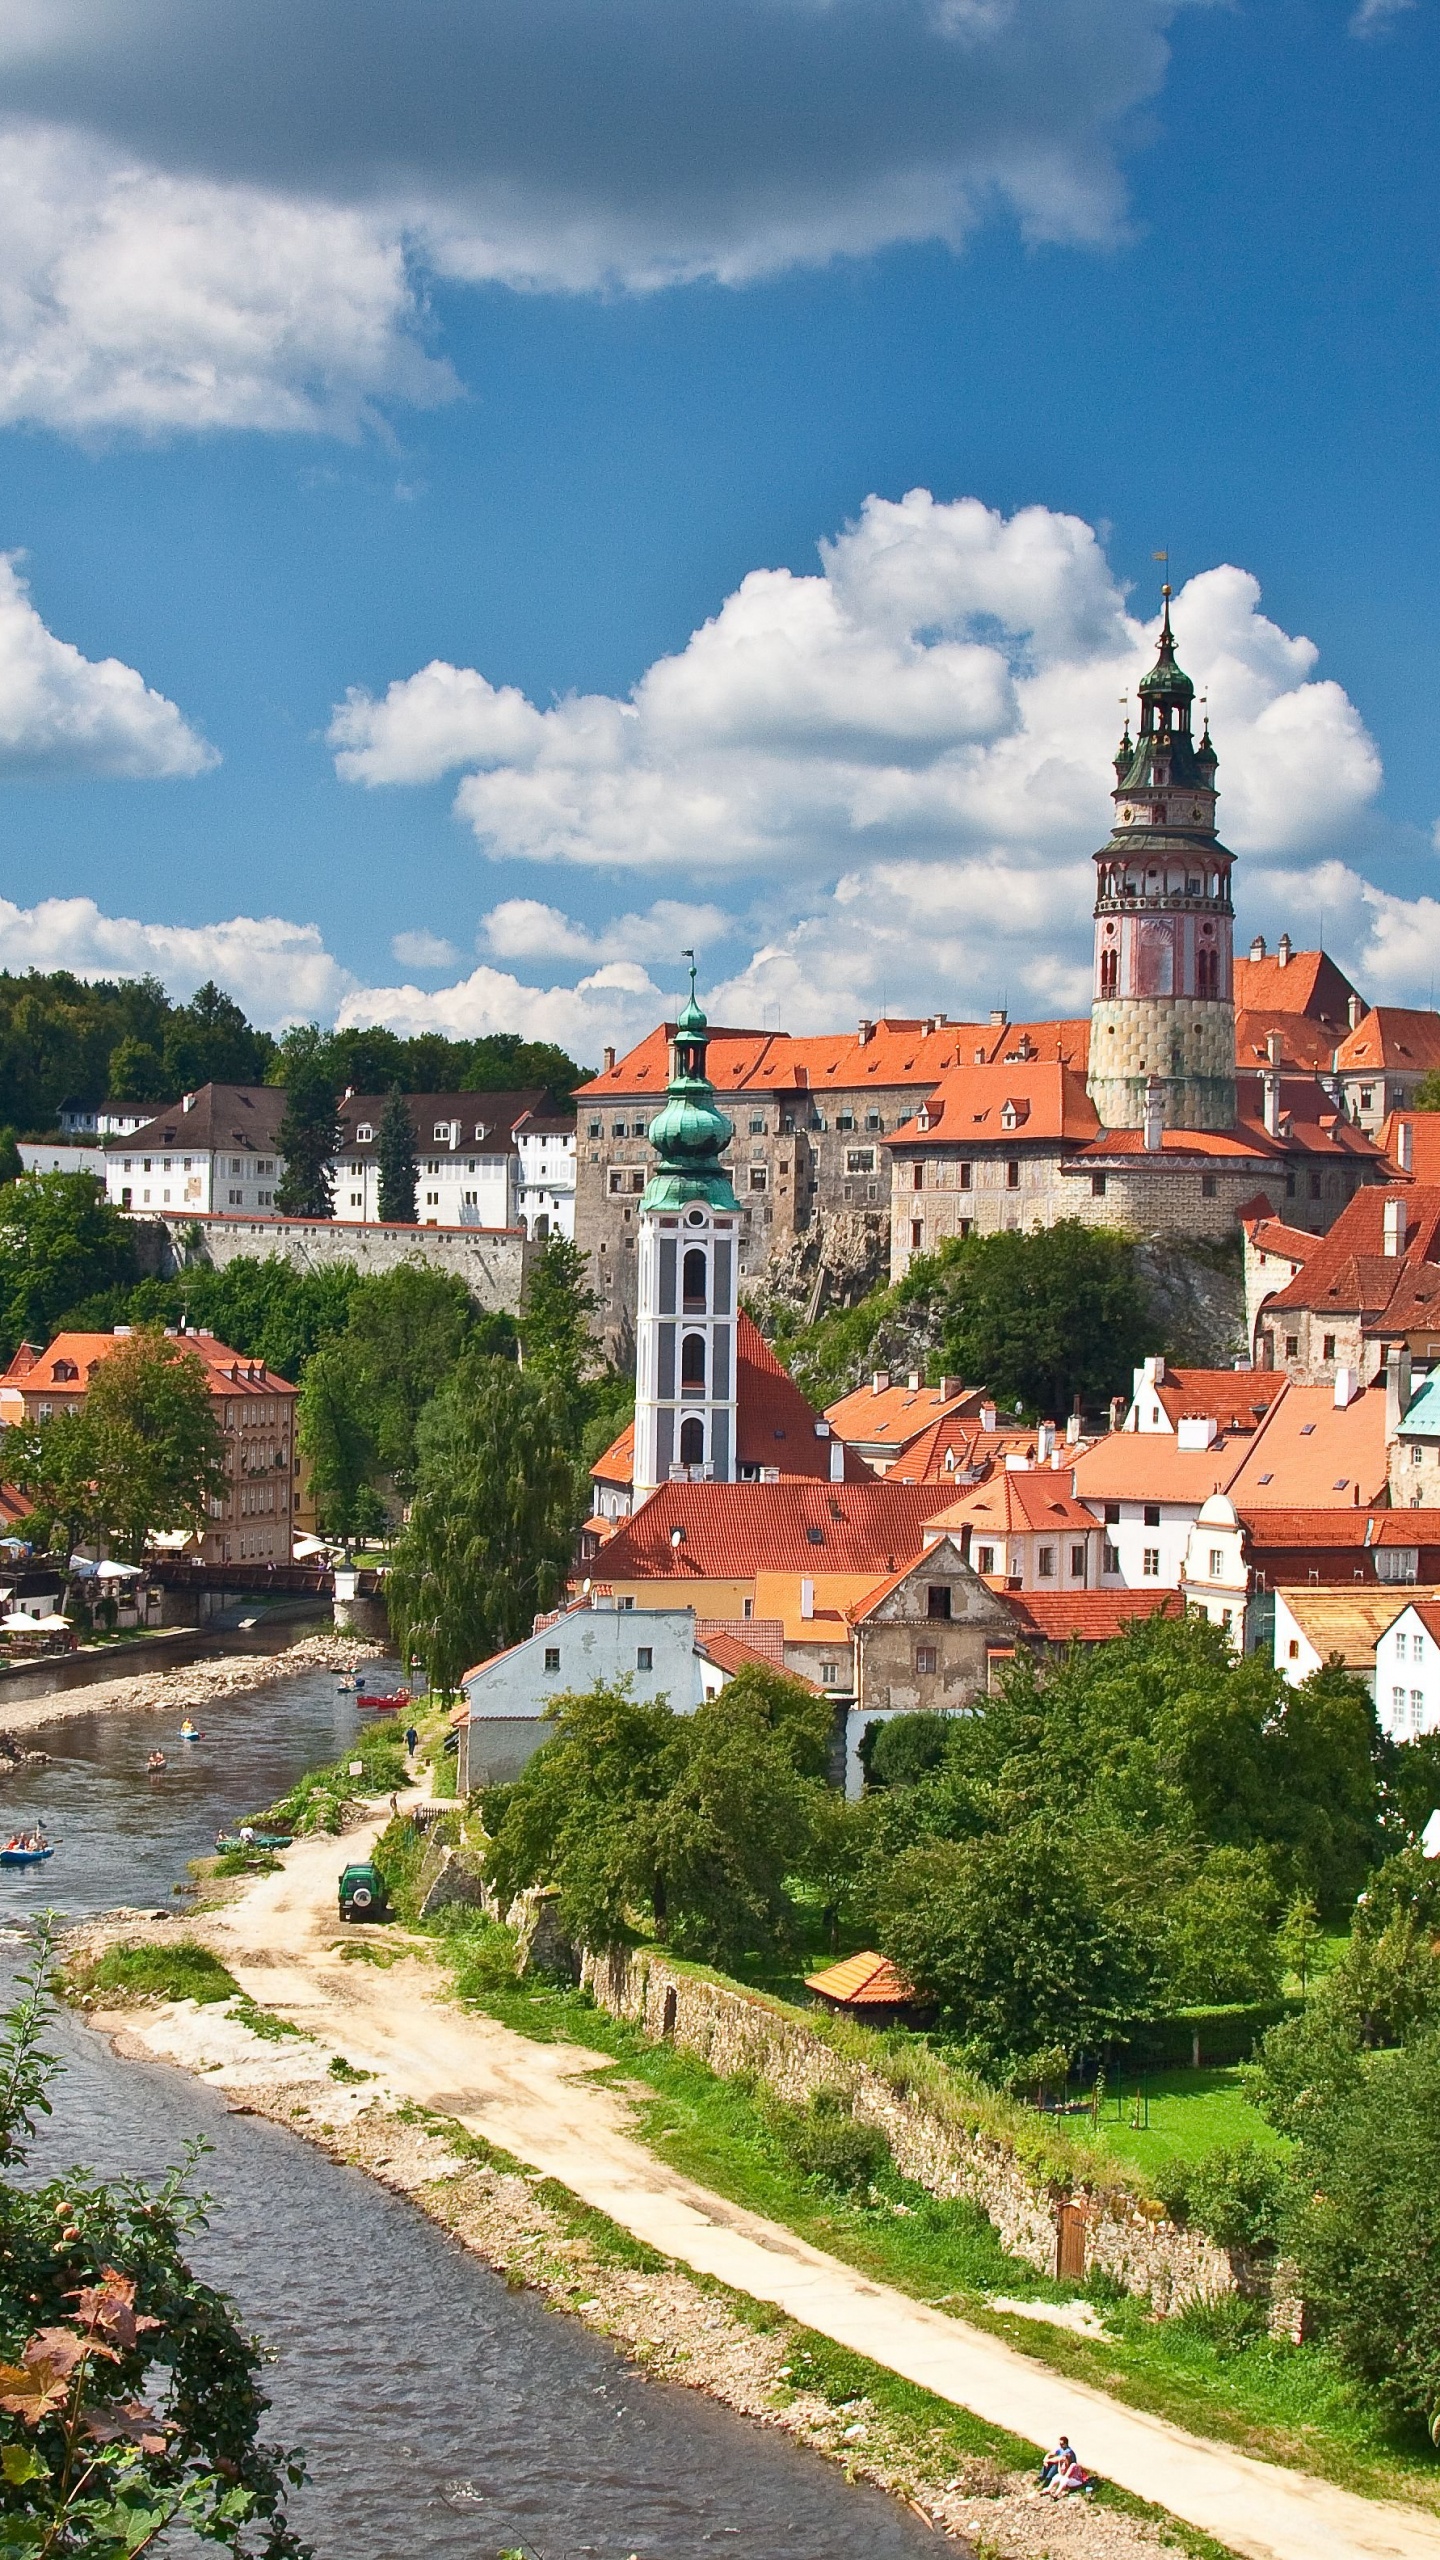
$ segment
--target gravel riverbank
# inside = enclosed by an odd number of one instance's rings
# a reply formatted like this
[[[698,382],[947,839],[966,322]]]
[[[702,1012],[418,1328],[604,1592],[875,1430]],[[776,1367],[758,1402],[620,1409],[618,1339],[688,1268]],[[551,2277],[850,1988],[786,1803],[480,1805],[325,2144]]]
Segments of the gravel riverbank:
[[[387,1653],[385,1645],[352,1636],[319,1634],[307,1636],[274,1655],[237,1654],[213,1657],[165,1672],[142,1672],[31,1700],[0,1705],[0,1749],[5,1737],[21,1737],[41,1728],[118,1709],[195,1711],[217,1698],[253,1690],[311,1668],[346,1673]]]

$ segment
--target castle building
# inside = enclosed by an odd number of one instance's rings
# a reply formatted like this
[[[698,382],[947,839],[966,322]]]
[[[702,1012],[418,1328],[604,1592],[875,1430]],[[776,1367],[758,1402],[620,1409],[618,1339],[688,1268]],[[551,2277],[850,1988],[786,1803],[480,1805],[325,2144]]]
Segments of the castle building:
[[[1115,762],[1115,825],[1096,857],[1095,963],[1087,1088],[1102,1128],[1135,1129],[1158,1120],[1161,1127],[1199,1131],[1232,1129],[1236,1119],[1232,856],[1216,837],[1216,756],[1206,723],[1198,746],[1192,736],[1193,683],[1177,665],[1167,583],[1157,661],[1141,681],[1139,733],[1132,741],[1128,721]]]
[[[721,1482],[735,1481],[739,1203],[720,1157],[734,1138],[734,1124],[719,1108],[706,1071],[709,1026],[695,995],[695,968],[692,960],[690,998],[677,1017],[667,1100],[646,1133],[657,1160],[638,1205],[634,1493],[637,1500],[677,1474]]]

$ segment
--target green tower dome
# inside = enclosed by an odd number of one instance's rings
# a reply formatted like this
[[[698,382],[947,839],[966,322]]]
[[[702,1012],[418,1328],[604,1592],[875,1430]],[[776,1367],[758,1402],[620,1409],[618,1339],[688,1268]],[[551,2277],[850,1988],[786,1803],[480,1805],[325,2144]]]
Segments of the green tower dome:
[[[641,1212],[678,1208],[699,1200],[719,1209],[738,1212],[740,1206],[720,1157],[734,1137],[734,1124],[718,1107],[706,1070],[709,1025],[695,993],[696,968],[692,957],[690,994],[677,1019],[674,1048],[674,1067],[665,1104],[646,1132],[658,1164],[640,1202]]]

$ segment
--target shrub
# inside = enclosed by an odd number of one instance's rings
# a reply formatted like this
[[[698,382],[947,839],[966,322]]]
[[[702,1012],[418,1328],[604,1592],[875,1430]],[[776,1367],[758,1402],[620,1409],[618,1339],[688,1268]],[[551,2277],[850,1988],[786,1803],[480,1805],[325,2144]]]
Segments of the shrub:
[[[856,2121],[850,2102],[839,2090],[815,2091],[803,2109],[772,2098],[765,2110],[770,2129],[802,2176],[841,2194],[863,2193],[889,2161],[889,2148],[880,2129]]]
[[[1208,2234],[1218,2245],[1258,2252],[1273,2248],[1279,2240],[1290,2180],[1287,2161],[1279,2151],[1248,2141],[1218,2148],[1195,2161],[1171,2160],[1155,2171],[1158,2196],[1175,2217]]]
[[[219,1959],[193,1939],[181,1939],[172,1944],[112,1946],[92,1966],[82,1969],[75,1979],[79,1989],[96,1993],[111,1992],[135,1998],[216,2003],[235,1997],[239,1986]]]

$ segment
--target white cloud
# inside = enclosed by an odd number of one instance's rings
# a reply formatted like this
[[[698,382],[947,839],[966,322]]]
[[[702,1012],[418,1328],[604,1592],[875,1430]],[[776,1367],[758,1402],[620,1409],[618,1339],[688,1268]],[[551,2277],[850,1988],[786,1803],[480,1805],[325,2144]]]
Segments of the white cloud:
[[[557,908],[533,899],[518,898],[503,902],[483,917],[481,930],[491,949],[501,956],[602,961],[619,959],[676,961],[686,946],[699,949],[727,938],[734,929],[733,919],[718,907],[661,899],[643,914],[622,914],[598,929],[579,924]]]
[[[643,1037],[665,1013],[668,1000],[641,966],[614,961],[569,985],[537,986],[485,965],[450,987],[428,991],[411,984],[387,988],[356,988],[342,1000],[338,1016],[339,1024],[383,1025],[404,1036],[429,1031],[462,1040],[498,1031],[518,1032],[527,1038],[556,1041],[582,1061],[596,1062],[606,1042],[628,1045]]]
[[[326,950],[318,927],[272,918],[240,918],[196,927],[148,923],[106,916],[89,897],[54,898],[27,909],[0,898],[0,967],[10,971],[68,969],[85,979],[156,974],[172,995],[186,998],[212,976],[264,1027],[277,1028],[293,1020],[331,1017],[353,979]]]
[[[31,600],[15,554],[0,554],[0,774],[65,778],[84,776],[135,779],[190,777],[206,771],[219,761],[216,751],[191,729],[173,703],[147,687],[138,672],[114,658],[92,661],[48,630]]]
[[[453,965],[460,955],[449,941],[424,929],[401,931],[392,938],[391,949],[395,959],[407,967],[435,969]]]
[[[1166,28],[1187,0],[727,0],[676,16],[673,0],[489,0],[483,9],[406,12],[376,0],[243,0],[206,12],[183,0],[18,0],[0,35],[0,414],[73,430],[354,429],[375,402],[433,400],[453,386],[422,345],[430,280],[552,291],[648,290],[701,278],[737,285],[791,267],[932,239],[960,248],[979,222],[1004,215],[1032,240],[1110,244],[1125,228],[1118,155],[1167,70]]]
[[[1364,38],[1383,32],[1397,16],[1415,6],[1415,0],[1360,0],[1349,21],[1349,31],[1352,36]]]

